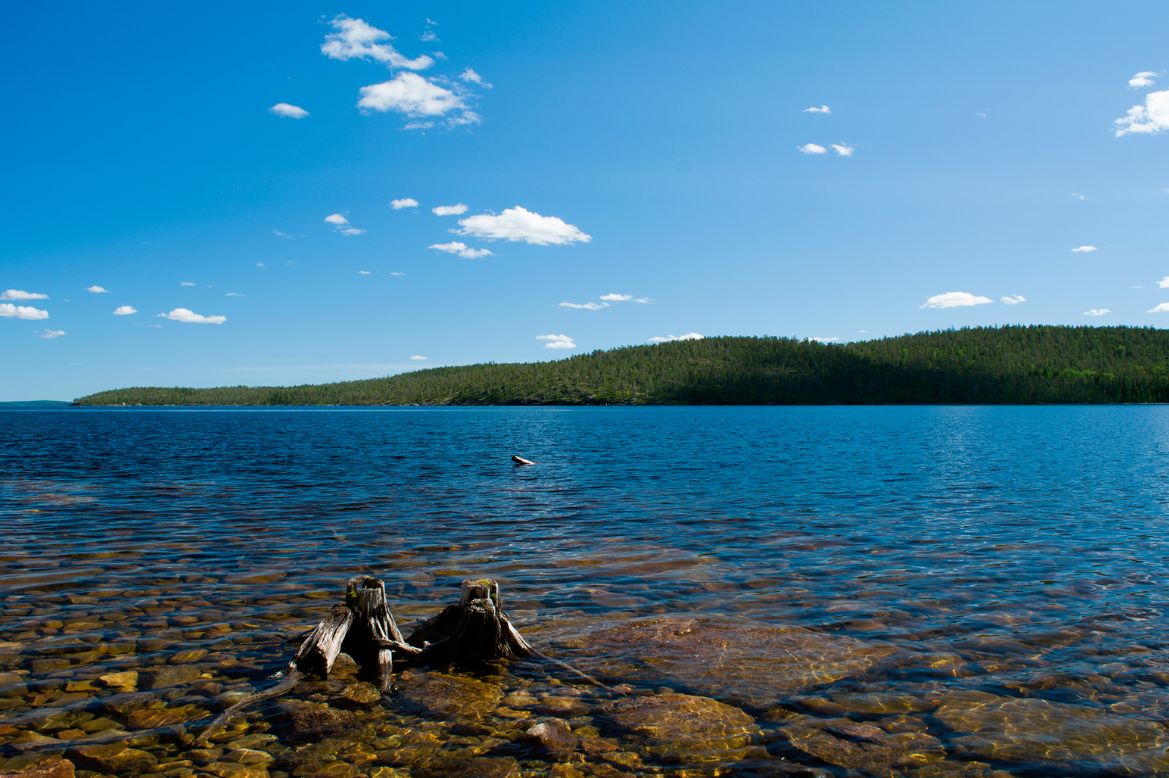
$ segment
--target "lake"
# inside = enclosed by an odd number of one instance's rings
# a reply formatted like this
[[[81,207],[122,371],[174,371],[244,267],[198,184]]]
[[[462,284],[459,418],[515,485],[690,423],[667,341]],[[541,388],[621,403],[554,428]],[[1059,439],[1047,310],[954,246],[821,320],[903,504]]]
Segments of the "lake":
[[[16,770],[68,756],[82,775],[353,776],[798,775],[1013,776],[1169,774],[1169,597],[1169,406],[1036,407],[248,408],[0,409],[0,605],[0,770]],[[351,666],[241,714],[204,748],[192,742],[212,716],[242,692],[267,688],[356,573],[380,577],[402,628],[457,600],[462,578],[489,575],[500,583],[505,607],[534,646],[611,687],[600,689],[551,664],[532,661],[445,670],[401,665],[393,695],[373,700]],[[517,467],[513,453],[537,463]]]

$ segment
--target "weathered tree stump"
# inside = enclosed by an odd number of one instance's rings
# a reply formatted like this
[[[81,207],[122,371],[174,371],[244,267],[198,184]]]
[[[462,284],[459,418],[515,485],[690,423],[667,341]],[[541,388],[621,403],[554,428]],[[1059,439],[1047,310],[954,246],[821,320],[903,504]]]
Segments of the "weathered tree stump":
[[[247,696],[217,716],[200,736],[198,742],[205,743],[236,713],[259,702],[288,692],[306,675],[328,675],[339,653],[346,653],[354,659],[365,674],[375,676],[383,693],[392,691],[393,651],[424,664],[444,665],[531,657],[549,661],[603,688],[603,684],[560,661],[541,655],[521,636],[504,610],[498,584],[492,579],[467,579],[462,582],[459,603],[447,607],[434,617],[416,626],[408,639],[403,638],[387,605],[384,582],[369,576],[355,576],[347,582],[345,602],[334,605],[328,614],[304,640],[283,674],[283,679],[273,688]]]

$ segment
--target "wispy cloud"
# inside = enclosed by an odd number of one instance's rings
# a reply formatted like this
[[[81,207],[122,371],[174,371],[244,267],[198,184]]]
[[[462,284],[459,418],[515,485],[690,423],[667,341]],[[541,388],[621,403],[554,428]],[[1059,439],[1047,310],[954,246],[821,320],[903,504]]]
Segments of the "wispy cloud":
[[[646,304],[653,304],[654,301],[653,298],[638,298],[634,300],[635,303]]]
[[[1169,303],[1162,303],[1151,309],[1146,313],[1161,312],[1169,312]]]
[[[176,308],[170,312],[157,314],[156,317],[160,317],[175,321],[186,323],[198,323],[221,324],[226,321],[226,316],[205,316],[197,314],[185,308]]]
[[[101,286],[95,285],[93,286],[89,287],[85,290],[92,293],[110,293]]]
[[[919,308],[944,308],[963,307],[991,303],[992,299],[963,292],[950,292],[931,297]]]
[[[366,230],[349,226],[349,220],[339,212],[325,217],[324,221],[333,225],[336,231],[345,236],[356,236],[365,234]]]
[[[357,272],[361,275],[372,275],[371,271],[370,271],[361,270]]]
[[[1152,86],[1159,73],[1151,71],[1144,71],[1136,74],[1128,82],[1129,88],[1140,88]]]
[[[1003,304],[1012,305],[1019,304],[1027,301],[1022,295],[1016,295],[1012,296],[1008,295],[1001,298],[1000,300]]]
[[[841,339],[838,337],[812,337],[808,340],[819,342],[823,344],[841,342]]]
[[[1084,245],[1070,250],[1074,253],[1086,253],[1096,251],[1097,247],[1089,245]]]
[[[422,361],[426,360],[429,358],[428,357],[420,355],[414,355],[410,357],[411,360]]]
[[[467,67],[463,73],[458,76],[462,80],[469,83],[473,83],[488,88],[494,88],[491,84],[486,82],[481,76],[469,67]]]
[[[428,249],[434,249],[457,255],[463,258],[474,259],[486,256],[494,256],[493,252],[485,249],[471,249],[461,242],[450,242],[452,243],[430,245]]]
[[[1087,316],[1101,316],[1112,312],[1110,309],[1091,309],[1083,313]]]
[[[61,330],[57,330],[47,329],[37,337],[48,339],[51,339],[60,337],[66,335],[65,331]]]
[[[403,272],[391,272],[390,275],[395,276],[403,276],[406,274]]]
[[[809,143],[802,146],[797,146],[797,149],[802,153],[810,155],[817,155],[824,154],[827,150],[826,148],[814,143]]]
[[[389,205],[395,210],[399,210],[410,207],[416,207],[419,205],[418,201],[412,198],[394,199]]]
[[[545,217],[518,206],[508,209],[501,214],[480,214],[463,219],[458,222],[462,229],[458,230],[458,234],[474,236],[487,239],[504,239],[510,241],[523,241],[532,245],[567,244],[575,242],[590,242],[592,238],[576,227],[556,217]]]
[[[440,40],[434,32],[430,30],[427,30],[419,36],[420,41],[427,42],[441,42]]]
[[[131,306],[127,305],[124,305],[119,307],[113,311],[113,315],[119,316],[130,315],[138,313],[138,311]]]
[[[831,113],[831,109],[827,105],[823,105],[819,107],[810,107],[803,110],[802,112],[829,114]]]
[[[265,267],[264,263],[260,262],[256,262],[256,267],[263,268]]]
[[[192,282],[182,282],[181,281],[180,286],[185,286],[192,287],[196,286],[196,284]]]
[[[340,234],[347,236],[356,236],[366,234],[366,230],[357,228],[350,228],[339,229]]]
[[[1082,194],[1071,192],[1071,196],[1072,196],[1079,199],[1080,200],[1086,200],[1086,196]]]
[[[599,310],[610,306],[608,303],[600,303],[590,302],[582,304],[572,303],[565,301],[558,304],[561,308],[576,309]]]
[[[632,295],[627,294],[609,293],[611,294],[602,295],[599,299],[606,301],[628,301],[633,299]]]
[[[278,103],[270,108],[269,112],[277,116],[284,118],[302,119],[310,115],[307,111],[297,106],[285,103]]]
[[[391,67],[412,70],[423,70],[433,65],[434,60],[424,54],[414,59],[409,59],[398,52],[387,42],[394,39],[390,34],[366,23],[361,19],[352,19],[343,14],[334,18],[331,22],[334,32],[327,34],[321,50],[324,55],[330,58],[344,61],[356,58],[370,59]]]
[[[1169,288],[1169,276],[1166,276],[1161,280],[1157,282],[1159,288]]]
[[[831,148],[837,152],[839,156],[849,157],[853,154],[857,147],[847,144],[832,144]]]
[[[436,215],[440,216],[455,215],[460,215],[464,213],[468,210],[468,206],[464,204],[460,203],[459,204],[448,206],[439,206],[432,209],[432,212]]]
[[[660,336],[648,338],[648,342],[659,343],[674,341],[681,341],[695,339],[703,339],[704,335],[694,332],[693,332],[680,336],[669,335],[664,337]]]
[[[0,294],[0,300],[19,301],[49,299],[48,295],[36,293],[32,293],[20,290],[13,289],[9,289]]]
[[[0,317],[27,320],[39,320],[49,318],[48,311],[29,306],[17,306],[10,303],[0,303]]]
[[[232,293],[226,293],[225,297],[245,297],[245,295],[243,294],[231,292]]]
[[[1159,91],[1147,94],[1144,105],[1132,106],[1124,117],[1115,120],[1116,128],[1116,138],[1128,134],[1155,134],[1169,128],[1169,91]]]
[[[275,235],[289,239],[294,239],[293,236],[282,232],[276,229],[271,230]]]
[[[568,349],[575,348],[576,344],[570,336],[550,334],[546,335],[535,336],[537,340],[543,340],[548,341],[543,347],[553,349]]]

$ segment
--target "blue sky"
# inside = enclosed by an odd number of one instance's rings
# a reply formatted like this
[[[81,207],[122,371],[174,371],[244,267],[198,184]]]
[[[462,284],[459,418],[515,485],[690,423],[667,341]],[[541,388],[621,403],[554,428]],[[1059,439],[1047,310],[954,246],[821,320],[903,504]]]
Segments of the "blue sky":
[[[127,385],[297,384],[371,377],[436,365],[541,360],[682,335],[783,335],[844,341],[942,328],[1007,323],[1168,325],[1169,91],[1168,6],[1135,3],[831,4],[764,3],[510,4],[284,2],[268,4],[31,4],[6,10],[3,232],[0,259],[0,333],[5,360],[0,400],[64,399]]]

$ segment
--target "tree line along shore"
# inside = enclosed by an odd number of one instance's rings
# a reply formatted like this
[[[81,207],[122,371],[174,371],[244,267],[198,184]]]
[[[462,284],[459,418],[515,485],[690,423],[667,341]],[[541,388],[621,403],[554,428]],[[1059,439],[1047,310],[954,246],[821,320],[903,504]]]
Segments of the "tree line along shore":
[[[946,404],[1119,403],[1169,402],[1169,330],[1133,327],[1005,326],[936,331],[843,344],[830,344],[784,337],[720,337],[600,350],[557,361],[430,368],[383,378],[287,387],[242,386],[214,388],[140,387],[100,392],[75,400],[81,406],[123,405],[242,406],[305,405],[527,405]]]

